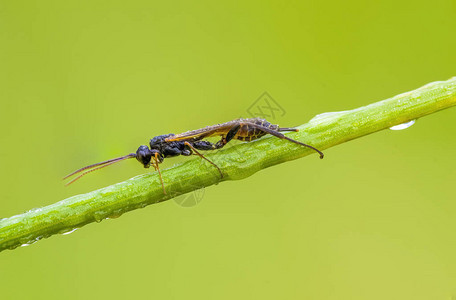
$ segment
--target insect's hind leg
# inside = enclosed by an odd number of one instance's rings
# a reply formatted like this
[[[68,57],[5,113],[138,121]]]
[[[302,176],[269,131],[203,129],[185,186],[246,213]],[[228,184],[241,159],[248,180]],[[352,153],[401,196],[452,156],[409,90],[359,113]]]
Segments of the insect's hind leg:
[[[289,138],[283,134],[279,132],[280,131],[290,131],[292,130],[288,130],[292,128],[285,128],[279,129],[279,131],[276,131],[264,126],[259,125],[254,123],[246,122],[242,124],[244,124],[248,125],[250,127],[258,129],[268,134],[270,134],[281,139],[284,139],[289,141],[309,148],[312,149],[320,154],[320,159],[324,159],[324,154],[319,150],[314,147],[307,144],[302,143],[293,139]],[[296,129],[291,131],[299,131]],[[285,129],[289,129],[287,130],[283,130]]]
[[[215,144],[215,149],[219,149],[223,147],[230,141],[235,137],[239,130],[241,126],[240,124],[237,124],[229,130],[225,137],[221,137],[223,138]]]
[[[187,142],[183,143],[190,148],[194,153],[203,159],[207,161],[215,167],[216,167],[219,172],[221,176],[221,178],[223,178],[223,174],[219,167],[214,163],[210,160],[208,159],[195,148],[191,143]],[[209,149],[202,149],[205,150],[211,150]],[[210,144],[212,143],[207,142]]]
[[[191,146],[199,150],[206,150],[204,151],[220,149],[225,146],[228,142],[232,140],[239,130],[241,125],[237,125],[231,129],[230,130],[226,135],[226,137],[222,137],[221,140],[216,143],[215,144],[208,141],[195,141],[191,143]]]

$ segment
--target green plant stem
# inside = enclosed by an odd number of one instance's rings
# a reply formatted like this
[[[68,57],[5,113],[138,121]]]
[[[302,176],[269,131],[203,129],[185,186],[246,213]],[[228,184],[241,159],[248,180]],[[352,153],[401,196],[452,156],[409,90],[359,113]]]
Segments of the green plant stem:
[[[137,176],[128,180],[85,194],[75,196],[48,206],[26,212],[0,221],[0,250],[13,249],[20,245],[29,244],[57,233],[64,233],[92,222],[99,222],[103,219],[117,217],[126,212],[170,199],[178,195],[227,180],[237,180],[245,178],[265,168],[312,154],[316,159],[318,155],[312,150],[269,136],[256,141],[242,144],[214,153],[208,153],[207,157],[216,163],[225,175],[222,181],[216,169],[207,163],[196,158],[162,171],[167,194],[163,194],[162,188],[156,172]],[[456,77],[446,81],[430,83],[416,90],[399,95],[392,98],[352,110],[342,112],[321,114],[309,122],[298,127],[300,132],[286,134],[292,138],[304,142],[322,150],[365,135],[416,119],[452,106],[456,105]]]

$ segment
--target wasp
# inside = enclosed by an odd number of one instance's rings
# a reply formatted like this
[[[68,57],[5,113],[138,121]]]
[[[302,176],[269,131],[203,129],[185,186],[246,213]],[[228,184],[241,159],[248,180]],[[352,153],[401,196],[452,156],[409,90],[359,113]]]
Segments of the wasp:
[[[220,149],[233,139],[248,142],[255,140],[267,134],[286,140],[305,147],[310,148],[319,153],[321,160],[325,155],[314,147],[297,141],[286,136],[280,132],[292,131],[297,132],[298,128],[285,128],[271,123],[264,119],[258,118],[250,118],[246,119],[237,119],[225,123],[209,126],[199,129],[178,134],[167,134],[154,137],[150,140],[149,147],[145,145],[140,145],[136,152],[120,157],[90,165],[77,170],[63,178],[66,179],[74,175],[79,175],[65,185],[69,185],[83,176],[89,173],[127,159],[134,158],[144,166],[144,168],[148,168],[152,165],[159,175],[164,194],[166,194],[162,176],[160,171],[159,164],[163,162],[165,158],[178,156],[180,155],[187,156],[196,155],[207,161],[217,169],[223,179],[223,173],[217,165],[198,151],[206,151]],[[205,140],[206,138],[219,136],[221,139],[215,143]]]

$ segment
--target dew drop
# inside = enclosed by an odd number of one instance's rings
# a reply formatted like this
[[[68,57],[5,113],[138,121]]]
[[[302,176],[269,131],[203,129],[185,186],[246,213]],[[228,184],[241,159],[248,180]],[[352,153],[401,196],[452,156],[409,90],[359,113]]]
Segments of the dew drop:
[[[111,215],[108,215],[110,216],[106,219],[112,219],[120,217],[123,213],[122,210],[116,210],[114,211],[113,211]]]
[[[101,211],[97,212],[95,212],[93,216],[96,222],[99,223],[105,218],[105,212]]]
[[[67,235],[72,233],[76,231],[78,228],[75,228],[71,230],[66,232],[62,233],[62,235]]]
[[[22,247],[26,247],[31,245],[42,239],[42,236],[39,236],[33,239],[31,239],[25,243],[20,246]]]
[[[25,212],[28,213],[33,213],[42,211],[42,208],[35,208],[31,209]]]
[[[411,121],[394,126],[390,127],[391,130],[401,130],[406,129],[410,127],[414,124],[416,120],[411,120]]]

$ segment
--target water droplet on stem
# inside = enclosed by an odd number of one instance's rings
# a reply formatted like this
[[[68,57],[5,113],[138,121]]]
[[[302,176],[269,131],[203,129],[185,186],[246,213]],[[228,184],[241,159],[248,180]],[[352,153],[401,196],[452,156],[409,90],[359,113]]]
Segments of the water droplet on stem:
[[[401,130],[406,129],[410,127],[414,124],[416,120],[411,120],[411,121],[397,125],[390,127],[391,130]]]

